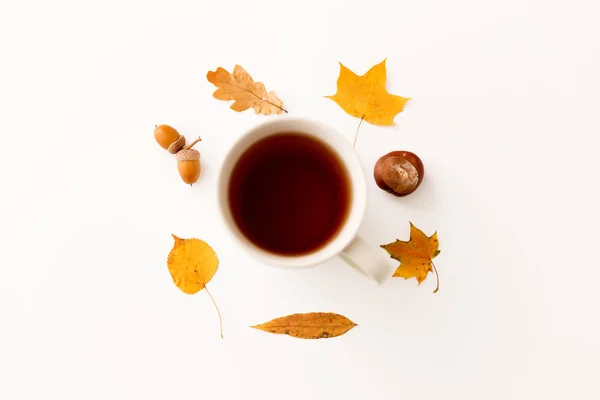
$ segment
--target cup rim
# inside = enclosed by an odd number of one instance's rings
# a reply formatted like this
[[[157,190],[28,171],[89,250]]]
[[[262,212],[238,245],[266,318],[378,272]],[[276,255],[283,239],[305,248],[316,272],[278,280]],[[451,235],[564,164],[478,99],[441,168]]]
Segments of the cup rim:
[[[218,178],[217,200],[221,218],[227,229],[227,233],[232,236],[235,243],[255,258],[270,265],[285,268],[300,268],[314,266],[334,257],[344,250],[356,236],[361,225],[366,211],[367,193],[366,175],[361,162],[351,145],[338,131],[328,125],[316,120],[304,117],[290,116],[274,116],[249,128],[236,139],[230,147],[225,156],[219,169]],[[313,127],[312,131],[327,132],[328,137],[324,138],[313,132],[302,132],[320,139],[327,144],[338,156],[348,172],[352,187],[352,200],[347,218],[340,230],[333,239],[320,248],[310,253],[299,255],[283,255],[269,252],[259,247],[253,243],[241,232],[230,213],[228,194],[230,173],[242,154],[259,139],[270,136],[277,133],[270,133],[253,140],[239,150],[249,136],[256,134],[269,127],[283,123],[290,125],[303,125]],[[228,169],[229,175],[225,176]]]

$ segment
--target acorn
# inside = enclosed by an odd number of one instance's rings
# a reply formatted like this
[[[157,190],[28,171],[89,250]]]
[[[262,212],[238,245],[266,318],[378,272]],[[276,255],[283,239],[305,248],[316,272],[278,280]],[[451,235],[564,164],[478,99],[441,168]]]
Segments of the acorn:
[[[197,150],[186,148],[181,150],[176,154],[177,164],[178,170],[181,177],[184,182],[191,185],[197,181],[200,175],[201,168],[200,159],[200,154]]]
[[[184,136],[179,134],[177,130],[172,127],[168,125],[159,125],[155,127],[154,136],[159,145],[170,152],[171,154],[175,154],[182,149],[185,145],[186,140]]]
[[[374,179],[379,188],[398,197],[402,197],[412,193],[418,188],[422,181],[424,176],[424,167],[422,161],[416,154],[406,151],[393,151],[379,158],[374,167]]]

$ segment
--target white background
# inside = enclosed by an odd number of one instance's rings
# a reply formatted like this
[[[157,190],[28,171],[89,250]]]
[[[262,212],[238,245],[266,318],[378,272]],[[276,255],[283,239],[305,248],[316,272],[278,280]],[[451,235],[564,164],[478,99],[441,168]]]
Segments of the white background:
[[[595,1],[454,0],[352,1],[251,1],[127,2],[4,1],[0,7],[1,220],[0,225],[0,399],[465,399],[600,398],[597,382],[600,351],[598,239],[598,136],[600,132],[600,25]],[[418,288],[415,280],[392,279],[379,287],[337,260],[303,271],[286,271],[261,265],[233,246],[216,213],[216,173],[229,145],[245,130],[269,117],[231,111],[228,103],[215,100],[205,74],[219,66],[231,70],[237,62],[282,99],[291,115],[307,116],[329,123],[352,141],[358,121],[323,96],[335,93],[339,60],[360,75],[387,56],[389,92],[413,98],[391,128],[363,124],[356,149],[369,174],[378,157],[392,150],[412,150],[423,159],[427,176],[417,192],[401,200],[384,193],[369,179],[370,201],[361,233],[373,246],[408,237],[409,219],[428,234],[438,230],[441,253],[436,260],[442,287],[435,296],[433,275]],[[217,315],[206,293],[186,296],[173,285],[165,261],[172,244],[171,234],[205,239],[219,253],[220,267],[209,286],[223,313],[225,340],[219,338]],[[264,333],[248,327],[292,312],[331,311],[345,315],[360,325],[338,339],[307,341]],[[169,123],[190,139],[201,134],[202,177],[192,188],[180,182],[174,158],[155,143],[152,135],[154,124]]]

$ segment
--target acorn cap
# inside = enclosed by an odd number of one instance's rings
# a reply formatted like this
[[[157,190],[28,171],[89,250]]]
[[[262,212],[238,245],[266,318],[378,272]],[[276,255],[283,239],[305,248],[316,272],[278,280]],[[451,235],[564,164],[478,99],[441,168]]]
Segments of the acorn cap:
[[[200,154],[197,150],[191,149],[183,149],[176,153],[176,159],[178,162],[183,161],[195,161],[200,159]]]
[[[184,136],[180,134],[179,138],[168,147],[168,151],[172,154],[176,154],[178,152],[184,147],[186,140]]]

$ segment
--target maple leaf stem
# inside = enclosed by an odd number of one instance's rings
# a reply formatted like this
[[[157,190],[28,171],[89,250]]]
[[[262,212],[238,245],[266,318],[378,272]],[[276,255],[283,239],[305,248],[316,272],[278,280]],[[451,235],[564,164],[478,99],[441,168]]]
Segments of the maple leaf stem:
[[[196,144],[201,141],[202,141],[201,137],[198,137],[198,138],[188,145],[185,146],[184,149],[188,150],[190,149]]]
[[[359,129],[361,125],[363,120],[364,120],[364,114],[360,121],[358,125],[356,130],[355,137],[353,145],[353,149],[354,149],[357,141],[359,130]]]
[[[432,292],[435,293],[439,290],[439,275],[437,269],[432,261],[431,263],[435,272],[436,276],[436,283],[437,281],[436,289]]]
[[[214,299],[210,293],[206,285],[204,285],[204,289],[205,289],[207,293],[214,305],[217,311],[219,317],[220,323],[220,330],[221,338],[224,338],[223,333],[223,327],[221,314],[217,305]]]

